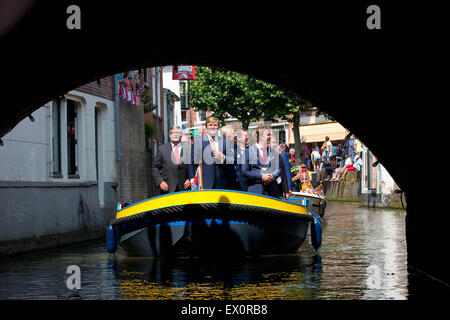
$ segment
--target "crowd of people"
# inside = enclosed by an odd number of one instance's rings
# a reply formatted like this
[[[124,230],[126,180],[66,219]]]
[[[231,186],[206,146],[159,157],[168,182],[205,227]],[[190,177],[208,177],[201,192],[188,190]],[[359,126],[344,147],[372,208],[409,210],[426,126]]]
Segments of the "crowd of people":
[[[333,145],[326,136],[326,142],[319,148],[316,143],[311,150],[306,144],[302,143],[301,159],[296,159],[294,147],[277,141],[269,126],[260,126],[249,132],[243,129],[234,130],[231,126],[220,127],[220,121],[215,117],[208,117],[205,123],[205,127],[197,138],[191,138],[183,133],[179,126],[173,126],[169,131],[170,142],[160,146],[154,160],[152,170],[153,179],[160,190],[161,194],[193,189],[225,189],[245,191],[281,198],[289,198],[293,191],[299,191],[305,183],[313,183],[311,171],[317,172],[316,185],[326,180],[337,181],[343,178],[347,171],[360,170],[361,164],[354,145],[354,140],[347,137],[345,146]]]
[[[354,136],[350,133],[345,138],[344,143],[334,142],[330,141],[328,136],[325,137],[325,142],[319,147],[319,143],[314,143],[314,145],[309,145],[305,143],[302,143],[301,157],[303,162],[309,170],[316,172],[316,183],[321,183],[324,181],[339,181],[344,179],[347,172],[350,171],[361,171],[362,161],[356,146]]]

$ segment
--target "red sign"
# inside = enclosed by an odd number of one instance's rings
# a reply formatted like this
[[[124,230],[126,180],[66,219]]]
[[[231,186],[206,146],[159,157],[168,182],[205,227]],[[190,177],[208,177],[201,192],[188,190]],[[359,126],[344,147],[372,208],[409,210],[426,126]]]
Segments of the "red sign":
[[[173,68],[173,80],[195,80],[195,66],[178,65],[174,65]]]

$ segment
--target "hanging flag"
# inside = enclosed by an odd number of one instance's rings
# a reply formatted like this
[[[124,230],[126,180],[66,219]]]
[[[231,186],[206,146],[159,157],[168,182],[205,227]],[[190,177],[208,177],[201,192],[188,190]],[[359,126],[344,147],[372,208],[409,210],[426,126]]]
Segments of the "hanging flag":
[[[132,98],[131,97],[131,92],[127,90],[127,101],[130,102],[131,102]]]
[[[199,190],[203,189],[202,172],[201,164],[199,164],[199,165],[194,176],[192,184],[192,190]]]

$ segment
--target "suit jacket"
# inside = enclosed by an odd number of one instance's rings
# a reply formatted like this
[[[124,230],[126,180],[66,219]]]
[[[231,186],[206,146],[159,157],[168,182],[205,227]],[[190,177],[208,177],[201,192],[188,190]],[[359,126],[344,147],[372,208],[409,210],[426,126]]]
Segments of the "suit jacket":
[[[248,191],[248,187],[247,180],[243,175],[243,169],[245,162],[245,157],[248,147],[243,148],[239,145],[237,145],[235,149],[235,170],[238,181],[240,186],[240,190],[244,191]]]
[[[278,153],[273,149],[267,146],[267,160],[265,166],[263,162],[256,144],[249,147],[246,151],[246,157],[242,172],[244,177],[247,179],[248,187],[248,192],[269,195],[275,197],[280,195],[276,180],[281,176],[281,172]],[[274,180],[267,185],[263,185],[262,176],[264,174],[271,174],[274,176]]]
[[[152,170],[152,174],[155,184],[159,187],[160,183],[164,181],[169,185],[169,193],[184,190],[184,182],[189,179],[188,164],[184,161],[187,150],[187,145],[179,143],[180,161],[179,165],[176,164],[171,144],[170,142],[160,146],[153,163]]]
[[[212,153],[212,149],[210,144],[208,135],[206,133],[204,136],[196,138],[194,141],[194,145],[191,152],[191,163],[189,166],[189,177],[193,179],[200,160],[202,164],[202,169],[203,189],[227,189],[229,184],[229,169],[226,164],[233,164],[234,162],[232,148],[228,148],[228,156],[227,151],[226,141],[221,137],[216,136],[218,144],[218,150],[227,156],[223,161],[213,159]]]
[[[280,160],[281,176],[283,180],[280,186],[281,187],[281,191],[286,194],[287,193],[291,190],[293,191],[292,178],[290,167],[289,156],[288,152],[284,151],[282,151],[280,155]]]

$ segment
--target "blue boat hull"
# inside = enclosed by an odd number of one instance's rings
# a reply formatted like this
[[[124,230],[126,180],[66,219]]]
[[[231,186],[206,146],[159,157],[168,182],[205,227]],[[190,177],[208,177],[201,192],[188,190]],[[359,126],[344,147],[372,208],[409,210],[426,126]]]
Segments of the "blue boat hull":
[[[151,257],[180,256],[225,256],[236,255],[245,256],[267,254],[293,253],[297,251],[305,240],[310,221],[305,219],[263,219],[243,221],[239,221],[216,219],[201,219],[197,220],[181,221],[150,225],[130,231],[128,226],[124,224],[116,227],[116,231],[118,243],[118,252],[128,256]]]

